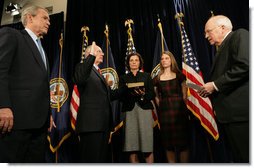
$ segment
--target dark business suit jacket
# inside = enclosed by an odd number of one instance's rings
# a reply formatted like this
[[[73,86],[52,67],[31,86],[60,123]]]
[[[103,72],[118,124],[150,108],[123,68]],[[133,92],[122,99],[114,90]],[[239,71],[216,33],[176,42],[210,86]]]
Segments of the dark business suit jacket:
[[[122,87],[129,83],[144,82],[145,94],[142,99],[142,96],[135,96],[132,94],[132,90],[127,91],[129,92],[124,92],[124,94],[125,95],[121,96],[121,100],[123,103],[122,108],[122,112],[131,111],[134,107],[136,102],[137,103],[138,103],[141,108],[144,109],[153,109],[153,104],[152,106],[151,100],[153,100],[155,96],[153,83],[151,78],[150,75],[150,74],[143,72],[138,72],[136,76],[134,76],[131,72],[129,73],[124,75],[120,77],[119,84],[120,87]]]
[[[39,51],[36,45],[26,30],[19,31],[11,28],[2,28],[0,31],[0,108],[8,107],[12,109],[14,117],[14,124],[13,129],[27,129],[40,128],[46,124],[49,124],[50,101],[49,88],[49,73],[46,69],[42,59]]]
[[[78,86],[80,94],[80,106],[78,112],[76,126],[76,131],[80,133],[83,132],[90,132],[107,131],[112,125],[112,114],[110,100],[110,89],[106,83],[105,79],[103,77],[93,65],[95,60],[95,56],[89,55],[84,61],[84,63],[77,64],[75,71],[74,77],[74,81]]]
[[[224,40],[218,50],[211,70],[211,79],[215,84],[218,87],[219,91],[214,93],[212,98],[213,102],[213,106],[217,117],[220,122],[225,123],[244,121],[249,121],[249,35],[248,31],[242,29],[238,30],[230,33]]]

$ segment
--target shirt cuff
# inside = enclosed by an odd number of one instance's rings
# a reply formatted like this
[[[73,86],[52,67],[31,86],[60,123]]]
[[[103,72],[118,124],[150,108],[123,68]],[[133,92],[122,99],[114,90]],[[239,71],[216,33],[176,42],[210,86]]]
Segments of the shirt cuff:
[[[213,81],[212,83],[216,91],[220,91],[219,90]]]

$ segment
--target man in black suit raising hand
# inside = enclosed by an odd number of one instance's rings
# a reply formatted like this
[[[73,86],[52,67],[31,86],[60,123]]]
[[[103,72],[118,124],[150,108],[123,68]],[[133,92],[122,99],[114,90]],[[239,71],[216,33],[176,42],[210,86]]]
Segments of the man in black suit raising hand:
[[[106,81],[99,71],[98,65],[103,62],[103,58],[104,54],[99,46],[97,46],[93,41],[92,45],[87,47],[85,54],[85,58],[84,63],[78,63],[76,66],[74,76],[74,81],[77,85],[80,93],[80,106],[78,112],[76,126],[76,130],[79,135],[80,139],[80,145],[79,150],[80,162],[87,163],[104,163],[111,162],[110,146],[109,146],[108,142],[112,125],[112,115],[111,104],[110,104],[112,93]]]

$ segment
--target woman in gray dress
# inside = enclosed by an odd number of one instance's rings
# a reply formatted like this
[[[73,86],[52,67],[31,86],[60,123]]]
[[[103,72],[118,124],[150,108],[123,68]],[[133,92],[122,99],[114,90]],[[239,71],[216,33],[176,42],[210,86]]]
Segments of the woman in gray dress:
[[[154,161],[153,152],[153,122],[154,122],[152,114],[153,105],[152,105],[151,101],[155,96],[152,79],[151,80],[150,74],[143,72],[139,72],[142,68],[143,62],[141,55],[138,53],[134,53],[127,57],[126,63],[129,73],[124,75],[120,77],[119,86],[127,85],[129,88],[129,92],[126,93],[121,99],[123,103],[122,111],[126,115],[124,129],[125,127],[124,151],[129,152],[130,156],[130,162],[135,163],[139,162],[138,157],[138,152],[144,153],[143,154],[147,163],[151,163]]]

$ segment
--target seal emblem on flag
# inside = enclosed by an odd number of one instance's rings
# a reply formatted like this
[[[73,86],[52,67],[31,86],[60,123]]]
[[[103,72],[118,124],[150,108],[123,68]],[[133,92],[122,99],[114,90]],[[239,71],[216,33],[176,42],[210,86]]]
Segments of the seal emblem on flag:
[[[117,73],[113,68],[105,68],[101,69],[101,72],[105,79],[106,79],[107,74],[109,77],[109,79],[110,83],[112,80],[112,85],[110,85],[111,89],[113,90],[117,88],[118,88],[118,84],[119,80]]]
[[[62,78],[54,78],[50,80],[50,100],[51,108],[56,108],[60,107],[64,104],[67,99],[69,95],[68,85],[67,85],[66,81]]]
[[[160,64],[159,64],[152,70],[151,75],[152,80],[155,76],[157,76],[160,71]]]

